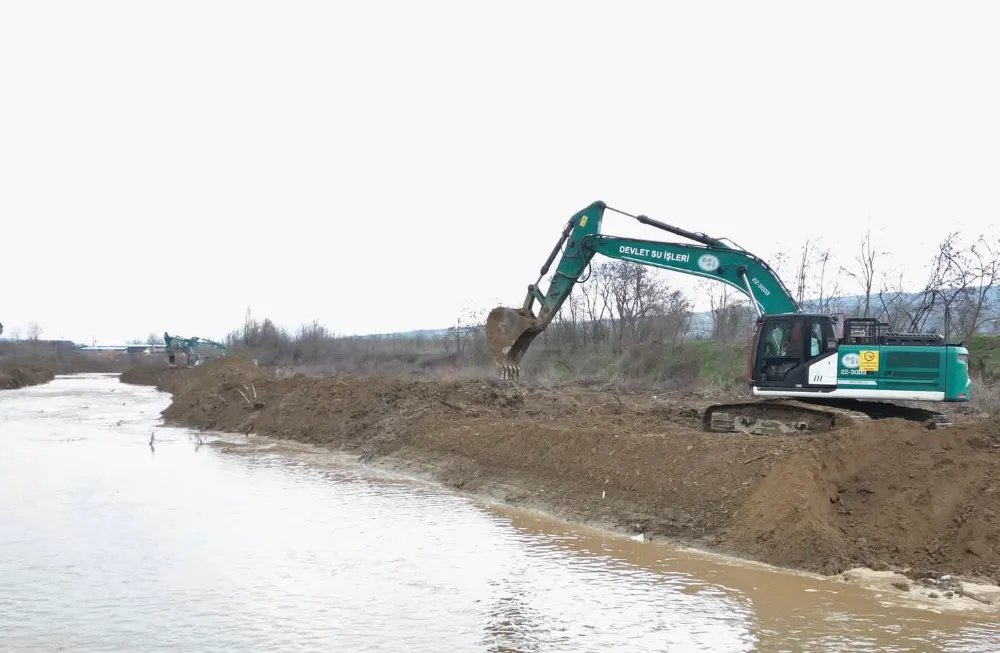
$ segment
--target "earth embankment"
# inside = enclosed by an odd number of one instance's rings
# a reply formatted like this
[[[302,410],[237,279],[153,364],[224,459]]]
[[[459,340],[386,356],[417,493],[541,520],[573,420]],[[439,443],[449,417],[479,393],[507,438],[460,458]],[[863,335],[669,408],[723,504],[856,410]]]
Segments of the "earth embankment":
[[[194,368],[126,373],[122,381],[154,385],[174,395],[164,419],[180,425],[297,440],[356,453],[366,462],[405,469],[469,492],[551,512],[566,519],[680,540],[700,547],[778,565],[829,574],[857,566],[900,570],[915,577],[949,572],[1000,581],[1000,424],[980,421],[934,432],[900,420],[883,420],[820,436],[757,436],[712,434],[700,431],[697,396],[610,393],[578,387],[528,389],[491,381],[448,382],[397,378],[277,378],[235,355]]]
[[[51,369],[40,365],[21,362],[12,361],[10,362],[0,362],[0,390],[16,389],[18,388],[46,383],[54,378],[55,372]]]
[[[48,356],[44,355],[4,355],[0,351],[0,390],[14,389],[47,383],[60,374],[89,373],[107,373],[120,372],[126,365],[122,363],[89,358],[83,355]]]

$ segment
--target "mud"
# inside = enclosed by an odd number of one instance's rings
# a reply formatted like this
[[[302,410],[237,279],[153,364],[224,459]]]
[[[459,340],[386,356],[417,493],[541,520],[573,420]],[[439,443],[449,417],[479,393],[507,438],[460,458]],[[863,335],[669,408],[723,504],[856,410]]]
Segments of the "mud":
[[[701,431],[698,407],[709,403],[694,396],[609,393],[580,387],[528,388],[490,381],[447,382],[396,378],[274,378],[244,359],[230,356],[193,369],[160,371],[155,384],[174,395],[164,419],[180,425],[292,439],[353,452],[364,461],[428,476],[455,488],[602,527],[672,539],[702,548],[796,569],[832,574],[857,567],[899,571],[914,579],[956,574],[991,582],[1000,581],[1000,423],[976,422],[936,432],[899,420],[883,420],[821,436],[757,436],[712,434]],[[152,384],[151,371],[122,377]]]

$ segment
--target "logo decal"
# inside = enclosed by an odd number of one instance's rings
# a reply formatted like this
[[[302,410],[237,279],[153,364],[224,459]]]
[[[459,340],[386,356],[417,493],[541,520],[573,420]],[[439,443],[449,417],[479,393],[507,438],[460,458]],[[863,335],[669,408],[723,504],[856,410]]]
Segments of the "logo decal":
[[[855,353],[846,353],[841,358],[841,365],[846,368],[851,369],[855,369],[859,368],[861,362],[859,354]]]
[[[704,254],[697,260],[697,264],[700,269],[707,272],[715,272],[720,266],[720,262],[718,258],[711,254]]]

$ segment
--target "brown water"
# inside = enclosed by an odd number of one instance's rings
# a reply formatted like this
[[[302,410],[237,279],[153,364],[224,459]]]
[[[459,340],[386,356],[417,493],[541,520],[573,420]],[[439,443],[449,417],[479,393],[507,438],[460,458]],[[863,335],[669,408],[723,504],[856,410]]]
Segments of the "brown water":
[[[63,377],[46,386],[0,393],[0,651],[575,651],[998,651],[1000,643],[996,612],[933,612],[911,606],[895,593],[875,593],[850,584],[778,572],[573,528],[529,513],[492,508],[423,483],[394,479],[340,463],[334,455],[288,444],[249,443],[239,435],[201,447],[186,430],[160,427],[156,417],[170,398],[151,389],[120,385],[112,376]]]

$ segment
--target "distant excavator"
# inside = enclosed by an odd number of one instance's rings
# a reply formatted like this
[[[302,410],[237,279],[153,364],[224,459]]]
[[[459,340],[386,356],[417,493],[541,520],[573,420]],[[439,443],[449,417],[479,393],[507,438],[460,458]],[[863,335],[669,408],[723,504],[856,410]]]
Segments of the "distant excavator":
[[[763,400],[725,402],[706,406],[701,419],[707,431],[759,433],[826,432],[848,421],[893,417],[919,421],[934,429],[952,425],[949,417],[937,411],[896,404],[889,401],[938,402],[968,402],[972,397],[968,351],[964,344],[948,342],[939,334],[888,333],[887,324],[868,318],[847,318],[843,313],[831,315],[803,313],[792,295],[767,263],[727,239],[714,238],[609,207],[599,200],[572,216],[541,270],[537,281],[529,286],[522,308],[495,307],[487,317],[486,336],[502,378],[517,379],[522,358],[533,339],[550,324],[596,254],[719,281],[732,287],[748,297],[758,316],[750,344],[747,379],[752,395]],[[606,210],[687,239],[699,244],[660,242],[604,235],[599,232]],[[562,255],[546,293],[538,287],[562,249]],[[532,311],[535,300],[541,305],[537,315]]]
[[[173,336],[164,331],[164,341],[170,366],[176,365],[176,354],[179,350],[185,353],[187,366],[197,366],[202,364],[206,361],[229,355],[228,347],[221,343],[196,337],[188,338]],[[202,353],[203,348],[219,352],[219,356],[207,355]]]

